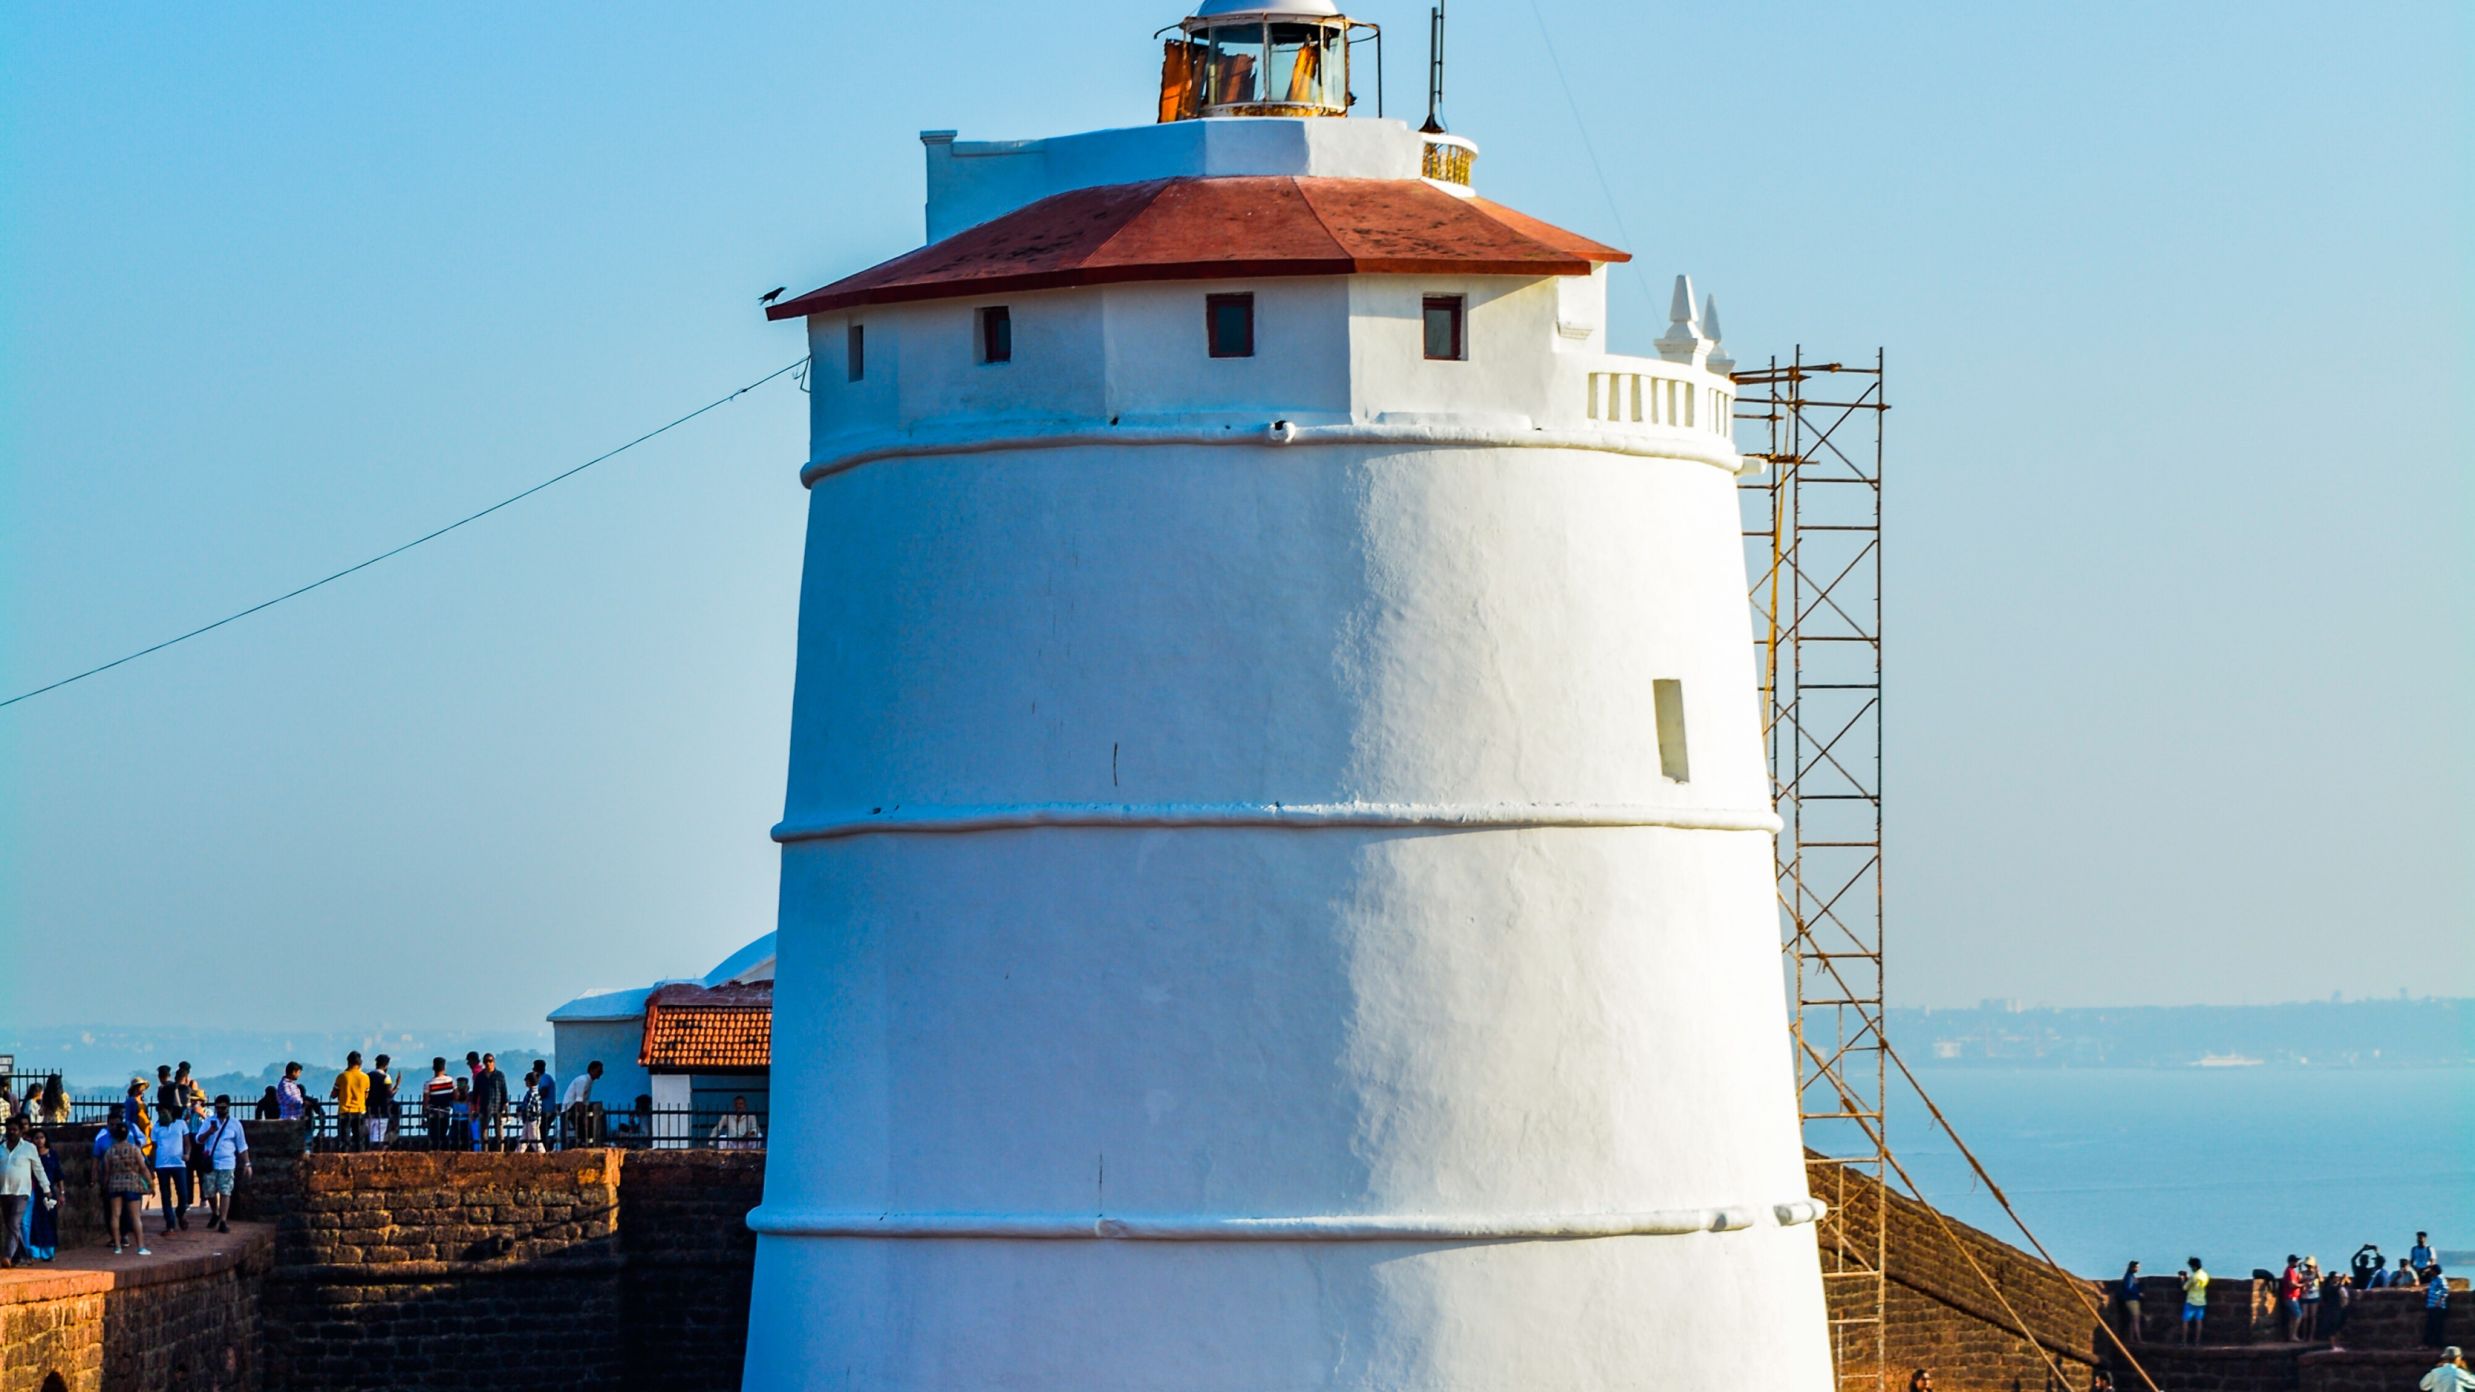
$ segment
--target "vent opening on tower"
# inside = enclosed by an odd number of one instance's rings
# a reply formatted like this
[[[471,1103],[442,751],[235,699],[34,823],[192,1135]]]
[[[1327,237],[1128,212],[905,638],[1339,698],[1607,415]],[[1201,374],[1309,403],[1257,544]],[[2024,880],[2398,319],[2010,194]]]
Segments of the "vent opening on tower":
[[[864,324],[853,323],[848,326],[846,333],[846,358],[847,380],[854,382],[863,380],[865,373],[865,339]]]
[[[1689,767],[1682,683],[1677,679],[1655,679],[1653,684],[1656,735],[1663,777],[1678,783],[1689,782]]]

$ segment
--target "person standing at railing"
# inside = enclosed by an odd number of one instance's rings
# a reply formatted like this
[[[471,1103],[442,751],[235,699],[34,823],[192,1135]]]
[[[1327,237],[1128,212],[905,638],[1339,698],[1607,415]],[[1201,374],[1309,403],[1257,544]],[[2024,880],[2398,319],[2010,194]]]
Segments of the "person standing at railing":
[[[519,1131],[518,1150],[522,1153],[541,1153],[544,1149],[542,1134],[542,1106],[539,1088],[540,1064],[537,1060],[533,1069],[524,1074],[515,1107]]]
[[[396,1095],[399,1079],[390,1069],[391,1057],[382,1053],[376,1056],[369,1078],[369,1093],[367,1101],[367,1145],[373,1149],[383,1149],[388,1144],[395,1117]]]
[[[276,1087],[278,1100],[278,1118],[284,1120],[299,1120],[307,1118],[308,1094],[301,1080],[302,1065],[295,1060],[287,1063]]]
[[[724,1114],[715,1127],[712,1136],[715,1149],[745,1151],[762,1150],[764,1141],[762,1129],[755,1115],[750,1111],[745,1096],[735,1096],[730,1111]]]
[[[494,1053],[483,1053],[479,1069],[473,1076],[473,1107],[477,1148],[496,1152],[503,1147],[504,1116],[509,1100],[509,1088],[506,1076],[497,1066]]]
[[[592,1086],[603,1075],[603,1064],[595,1059],[569,1083],[563,1101],[566,1145],[593,1145],[598,1139],[593,1122]]]
[[[543,1149],[556,1149],[556,1131],[560,1097],[558,1085],[546,1060],[535,1060],[533,1064],[533,1077],[532,1088],[537,1100]]]
[[[45,1262],[55,1260],[58,1243],[58,1203],[64,1192],[64,1181],[60,1157],[52,1150],[46,1131],[29,1128],[28,1135],[40,1156],[42,1171],[49,1185],[49,1202],[32,1204],[30,1208],[29,1243],[35,1260]]]
[[[362,1068],[362,1055],[357,1050],[348,1052],[346,1068],[336,1076],[329,1093],[337,1107],[337,1147],[345,1151],[359,1151],[367,1139],[367,1120],[370,1085],[369,1076]]]
[[[457,1082],[448,1075],[446,1058],[441,1056],[432,1058],[433,1075],[424,1085],[421,1095],[425,1133],[430,1149],[443,1150],[451,1147],[450,1126]]]

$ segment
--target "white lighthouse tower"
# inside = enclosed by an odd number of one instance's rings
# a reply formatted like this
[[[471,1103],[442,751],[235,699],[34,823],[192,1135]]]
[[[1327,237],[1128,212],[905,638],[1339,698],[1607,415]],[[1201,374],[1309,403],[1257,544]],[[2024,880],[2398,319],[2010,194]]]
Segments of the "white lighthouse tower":
[[[773,309],[805,321],[815,360],[809,518],[779,924],[773,1128],[744,1385],[902,1392],[1446,1392],[1827,1388],[1832,1374],[1780,993],[1768,793],[1745,612],[1728,384],[1686,291],[1655,359],[1606,351],[1605,268],[1625,255],[1478,197],[1467,142],[1348,112],[1353,23],[1321,0],[1213,0],[1170,39],[1158,125],[1021,142],[927,141],[929,245]]]

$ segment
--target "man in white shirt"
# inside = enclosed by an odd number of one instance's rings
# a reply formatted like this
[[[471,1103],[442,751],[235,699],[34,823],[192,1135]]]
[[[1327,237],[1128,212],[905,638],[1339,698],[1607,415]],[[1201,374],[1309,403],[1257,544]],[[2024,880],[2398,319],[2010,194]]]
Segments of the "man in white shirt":
[[[589,1145],[598,1142],[598,1127],[593,1126],[591,1094],[593,1083],[603,1075],[603,1064],[595,1059],[570,1081],[562,1100],[565,1119],[567,1143],[571,1145]]]
[[[229,1233],[229,1215],[238,1175],[249,1170],[248,1144],[244,1124],[233,1115],[229,1095],[217,1096],[212,1118],[196,1124],[199,1145],[208,1162],[202,1185],[212,1230]]]
[[[2427,1373],[2418,1384],[2419,1392],[2465,1392],[2469,1389],[2475,1389],[2475,1375],[2467,1370],[2461,1348],[2451,1346],[2442,1350],[2442,1361]]]
[[[13,1268],[22,1257],[32,1257],[28,1235],[32,1203],[39,1201],[51,1208],[58,1203],[36,1147],[26,1137],[23,1119],[13,1116],[6,1119],[4,1136],[0,1136],[0,1269]]]

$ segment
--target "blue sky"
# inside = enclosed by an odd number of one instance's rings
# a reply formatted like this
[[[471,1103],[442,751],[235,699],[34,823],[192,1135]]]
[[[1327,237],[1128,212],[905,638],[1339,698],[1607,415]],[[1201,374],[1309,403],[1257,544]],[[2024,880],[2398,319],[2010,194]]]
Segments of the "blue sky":
[[[1674,270],[1721,295],[1732,349],[1891,353],[1892,995],[1903,1001],[2231,1001],[2364,993],[2471,993],[2468,684],[2470,12],[2464,5],[1623,6],[1505,0],[1459,7],[1449,112],[1491,197],[1632,248],[1642,272],[1617,287],[1618,346],[1645,347]],[[107,10],[27,4],[0,17],[0,686],[13,693],[274,594],[516,490],[798,357],[798,332],[757,316],[758,291],[808,288],[917,244],[922,128],[1016,137],[1146,120],[1164,9],[1109,0],[1063,8],[916,4]],[[528,1021],[578,989],[700,971],[771,924],[801,524],[802,399],[781,383],[538,498],[371,572],[0,718],[0,1020],[498,1024]],[[1393,113],[1419,107],[1424,6],[1382,1]]]

